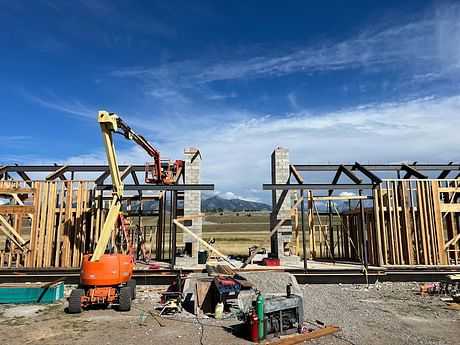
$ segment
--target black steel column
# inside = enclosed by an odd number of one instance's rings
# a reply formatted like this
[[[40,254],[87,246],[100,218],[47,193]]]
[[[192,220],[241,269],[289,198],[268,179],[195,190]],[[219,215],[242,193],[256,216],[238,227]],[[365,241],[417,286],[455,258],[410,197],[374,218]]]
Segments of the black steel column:
[[[170,223],[169,234],[168,253],[168,259],[171,260],[172,258],[171,248],[172,240],[172,231],[174,223],[173,224],[173,219],[177,218],[176,217],[174,206],[174,193],[175,192],[171,191],[170,196]]]
[[[304,264],[304,268],[305,274],[307,271],[307,262],[306,243],[305,229],[304,216],[304,192],[302,189],[300,192],[300,197],[302,198],[301,205],[301,221],[302,239],[303,253],[304,259],[303,257]]]
[[[363,199],[360,199],[360,209],[361,223],[362,235],[363,255],[363,263],[366,268],[368,267],[368,236],[366,228],[365,217]],[[359,190],[359,195],[362,196],[362,190]]]
[[[329,226],[330,244],[330,252],[332,260],[333,261],[335,261],[334,248],[334,241],[333,226],[332,207],[332,200],[329,200],[328,204],[329,206]]]
[[[173,221],[171,232],[172,232],[170,249],[171,247],[171,262],[172,268],[173,270],[175,265],[176,259],[176,243],[177,227],[175,223]],[[173,191],[175,192],[172,192],[173,204],[173,210],[172,214],[174,219],[178,218],[177,217],[177,191]]]

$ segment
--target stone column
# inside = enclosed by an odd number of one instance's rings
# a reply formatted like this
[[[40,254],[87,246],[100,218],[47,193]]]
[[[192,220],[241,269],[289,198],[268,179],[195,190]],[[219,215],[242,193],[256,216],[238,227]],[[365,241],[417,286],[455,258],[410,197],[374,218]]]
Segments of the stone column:
[[[289,151],[286,149],[278,148],[273,151],[271,158],[271,168],[272,184],[285,184],[289,182],[290,168]],[[272,211],[270,215],[270,226],[272,230],[282,218],[290,211],[291,205],[290,199],[291,193],[286,190],[274,190],[272,193]],[[292,238],[292,228],[291,219],[287,219],[284,223],[272,237],[271,240],[271,252],[277,256],[281,261],[285,256],[284,246],[291,242]]]
[[[199,149],[195,148],[188,148],[184,150],[185,158],[185,184],[201,184],[201,162],[202,158]],[[201,191],[184,191],[184,217],[201,213]],[[188,234],[185,234],[183,239],[185,247],[189,255],[195,258],[197,257],[198,253],[199,244],[197,240]],[[201,238],[202,236],[202,218],[198,218],[183,224],[188,227],[188,228]]]

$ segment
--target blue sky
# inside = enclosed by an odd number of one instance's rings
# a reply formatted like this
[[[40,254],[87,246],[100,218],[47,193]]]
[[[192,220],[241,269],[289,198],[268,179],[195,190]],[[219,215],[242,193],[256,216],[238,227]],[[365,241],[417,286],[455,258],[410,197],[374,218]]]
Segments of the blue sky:
[[[216,184],[218,194],[267,201],[271,194],[262,192],[261,184],[270,181],[270,153],[278,146],[289,148],[294,163],[398,162],[403,161],[443,162],[459,160],[457,128],[460,124],[460,4],[447,1],[305,1],[199,1],[14,1],[0,0],[0,116],[4,125],[0,137],[0,164],[85,163],[103,163],[105,158],[96,117],[98,108],[119,113],[132,127],[145,136],[167,156],[181,159],[184,147],[200,147],[203,155],[203,181]],[[148,157],[132,143],[117,140],[121,163],[142,163]]]

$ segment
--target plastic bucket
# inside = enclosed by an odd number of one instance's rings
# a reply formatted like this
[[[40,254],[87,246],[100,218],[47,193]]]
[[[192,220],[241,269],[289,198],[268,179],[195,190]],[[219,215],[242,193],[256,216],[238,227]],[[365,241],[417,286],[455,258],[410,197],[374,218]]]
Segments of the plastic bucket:
[[[198,264],[206,264],[208,257],[208,252],[205,250],[203,250],[198,252]]]

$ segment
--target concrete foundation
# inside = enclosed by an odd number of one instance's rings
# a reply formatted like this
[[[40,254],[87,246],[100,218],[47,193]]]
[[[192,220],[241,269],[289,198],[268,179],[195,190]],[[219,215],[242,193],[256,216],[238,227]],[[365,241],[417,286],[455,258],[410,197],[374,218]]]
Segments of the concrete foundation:
[[[188,148],[184,150],[185,159],[184,157],[185,165],[185,184],[200,184],[201,180],[201,162],[202,158],[199,149],[195,148]],[[201,213],[201,191],[184,191],[184,215],[185,217]],[[188,234],[184,234],[183,242],[188,255],[197,258],[199,245],[198,241]],[[183,223],[195,234],[201,238],[202,236],[202,219],[198,218],[188,222]]]

